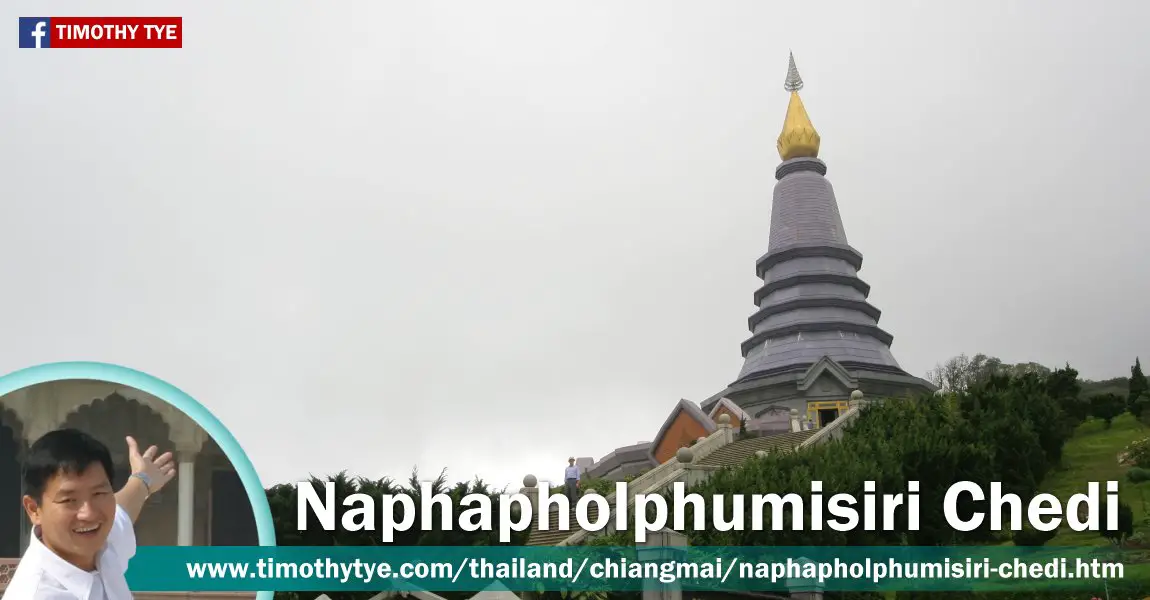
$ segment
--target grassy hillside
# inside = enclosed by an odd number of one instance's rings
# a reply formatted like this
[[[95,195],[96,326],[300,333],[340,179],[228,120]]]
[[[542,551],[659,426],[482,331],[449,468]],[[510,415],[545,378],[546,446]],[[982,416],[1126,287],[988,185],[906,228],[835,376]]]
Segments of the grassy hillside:
[[[1088,398],[1093,395],[1113,393],[1123,397],[1127,396],[1129,389],[1129,381],[1127,377],[1117,377],[1112,379],[1096,381],[1087,380],[1081,381],[1081,398]]]
[[[1130,414],[1124,414],[1113,421],[1112,428],[1106,429],[1101,421],[1092,419],[1080,426],[1072,439],[1067,442],[1064,450],[1063,467],[1048,476],[1042,487],[1043,491],[1054,494],[1065,502],[1072,494],[1085,492],[1086,483],[1093,481],[1101,482],[1118,480],[1120,498],[1132,507],[1135,517],[1135,535],[1142,534],[1145,543],[1150,543],[1150,481],[1135,485],[1125,478],[1126,467],[1119,464],[1117,456],[1130,443],[1150,436],[1150,428],[1134,419]],[[1097,532],[1075,532],[1064,526],[1048,545],[1100,546],[1110,544]],[[1150,578],[1150,549],[1127,549],[1125,561],[1129,564],[1127,577],[1137,576]]]

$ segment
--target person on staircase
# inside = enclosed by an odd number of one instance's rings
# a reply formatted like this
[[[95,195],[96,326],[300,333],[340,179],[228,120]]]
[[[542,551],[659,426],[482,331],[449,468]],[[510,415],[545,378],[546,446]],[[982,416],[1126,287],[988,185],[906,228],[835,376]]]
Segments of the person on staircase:
[[[566,467],[564,479],[566,496],[568,497],[571,508],[573,509],[578,499],[580,479],[580,468],[575,464],[577,460],[573,457],[569,457],[569,466]]]

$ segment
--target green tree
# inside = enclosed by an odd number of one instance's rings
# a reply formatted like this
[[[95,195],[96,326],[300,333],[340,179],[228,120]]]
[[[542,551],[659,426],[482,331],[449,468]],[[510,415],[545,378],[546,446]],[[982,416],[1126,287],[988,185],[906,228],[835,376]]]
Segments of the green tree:
[[[584,494],[590,492],[597,493],[603,496],[607,496],[615,492],[616,482],[601,478],[585,478],[580,481],[579,493]]]
[[[1082,398],[1082,385],[1078,378],[1078,372],[1067,364],[1065,367],[1052,372],[1045,378],[1047,394],[1059,404],[1066,418],[1068,427],[1072,429],[1083,422],[1090,414],[1090,407],[1088,402]]]
[[[1126,400],[1116,394],[1108,393],[1106,394],[1097,394],[1090,397],[1091,415],[1096,418],[1103,420],[1106,428],[1110,427],[1113,419],[1125,412],[1126,408]]]
[[[803,509],[810,505],[810,481],[822,481],[824,499],[835,492],[863,496],[865,482],[874,482],[877,494],[906,493],[908,481],[919,481],[920,512],[917,530],[911,531],[904,511],[897,511],[893,531],[834,531],[830,529],[796,531],[791,528],[792,506],[775,515],[768,509],[758,530],[747,521],[743,531],[718,531],[711,528],[689,534],[692,545],[936,545],[981,544],[1005,542],[1002,533],[989,530],[989,524],[972,532],[959,532],[950,528],[942,512],[944,494],[957,481],[971,481],[987,488],[992,481],[1002,482],[1004,492],[1032,498],[1048,471],[1056,464],[1071,431],[1060,400],[1077,396],[1076,375],[1070,367],[1053,372],[1025,371],[1020,375],[996,373],[968,382],[962,391],[913,399],[888,399],[865,409],[846,429],[842,438],[795,453],[770,454],[718,472],[690,490],[709,498],[716,493],[728,498],[723,514],[730,515],[734,507],[729,497],[734,494],[795,494],[803,499]],[[979,506],[963,497],[958,508],[959,516],[967,516]],[[786,521],[777,531],[771,526],[776,517]],[[693,522],[693,511],[686,507],[686,522]],[[742,506],[746,519],[752,518],[748,506]]]
[[[1130,506],[1124,502],[1119,501],[1117,508],[1117,528],[1111,530],[1105,525],[1109,522],[1110,502],[1103,503],[1101,536],[1118,546],[1122,545],[1125,539],[1133,535],[1134,523],[1134,517],[1133,512]]]
[[[384,545],[376,531],[347,531],[339,526],[349,507],[344,506],[344,500],[353,494],[365,494],[377,500],[384,495],[405,494],[412,498],[416,511],[414,526],[403,532],[397,531],[390,545],[405,546],[475,546],[498,545],[499,511],[493,510],[493,531],[466,532],[454,525],[460,512],[468,507],[460,506],[462,498],[470,494],[488,495],[493,507],[497,507],[500,492],[479,479],[448,485],[445,472],[427,483],[432,494],[444,494],[449,497],[455,513],[450,530],[442,528],[442,510],[436,503],[432,510],[433,529],[426,531],[421,527],[423,483],[414,469],[407,482],[402,484],[387,478],[377,480],[350,476],[345,471],[328,478],[311,477],[308,482],[323,499],[326,493],[325,486],[330,483],[334,489],[336,528],[332,531],[324,531],[312,517],[301,532],[297,523],[297,488],[295,484],[280,484],[266,490],[278,544],[284,546],[367,546]],[[366,592],[324,592],[333,600],[365,600],[375,594]],[[276,600],[311,600],[322,592],[293,593],[277,592]],[[439,594],[448,600],[463,600],[475,594],[460,592],[446,592]],[[510,545],[524,545],[529,531],[514,533]],[[401,515],[394,514],[397,523]]]
[[[1131,368],[1131,374],[1128,385],[1127,410],[1137,418],[1140,418],[1150,401],[1150,384],[1142,371],[1140,363],[1140,359],[1136,357],[1136,361]]]
[[[999,372],[1004,366],[1000,359],[980,353],[972,357],[961,354],[939,364],[927,373],[927,379],[943,390],[949,392],[964,392],[970,387],[983,380],[990,375]]]
[[[1031,374],[1044,378],[1051,374],[1051,369],[1041,364],[1030,362],[1011,364],[1004,363],[1001,359],[978,352],[972,357],[961,354],[937,365],[927,373],[927,379],[943,390],[949,392],[962,392],[977,384],[984,382],[990,377],[996,375],[1004,375],[1015,377]]]
[[[1004,366],[1003,373],[1014,377],[1018,377],[1029,374],[1033,374],[1043,378],[1049,376],[1052,372],[1050,368],[1040,364],[1032,362],[1027,362]]]

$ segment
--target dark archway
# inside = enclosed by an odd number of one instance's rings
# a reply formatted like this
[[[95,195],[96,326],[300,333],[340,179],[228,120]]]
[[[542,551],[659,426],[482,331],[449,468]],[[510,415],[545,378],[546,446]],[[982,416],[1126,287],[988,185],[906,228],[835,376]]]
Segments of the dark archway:
[[[22,425],[17,416],[9,409],[0,406],[0,558],[17,558],[21,556],[22,550],[21,545],[24,516],[21,506],[22,486],[20,459],[23,442]]]
[[[259,545],[253,509],[242,482],[232,463],[212,439],[204,444],[203,455],[215,457],[215,460],[200,462],[211,467],[210,480],[210,545],[215,546],[242,546]]]
[[[142,451],[152,444],[164,451],[172,450],[170,428],[161,416],[151,408],[139,402],[115,393],[107,397],[99,399],[80,407],[66,418],[62,427],[79,429],[95,437],[109,447],[115,467],[112,479],[114,488],[118,489],[126,483],[130,474],[125,437],[129,435],[135,437]],[[177,494],[165,488],[150,500],[148,508],[142,512],[136,524],[138,538],[141,545],[162,545],[175,544],[176,538],[174,511]]]
[[[246,491],[236,470],[215,470],[212,475],[211,546],[250,546],[259,545],[254,513]]]

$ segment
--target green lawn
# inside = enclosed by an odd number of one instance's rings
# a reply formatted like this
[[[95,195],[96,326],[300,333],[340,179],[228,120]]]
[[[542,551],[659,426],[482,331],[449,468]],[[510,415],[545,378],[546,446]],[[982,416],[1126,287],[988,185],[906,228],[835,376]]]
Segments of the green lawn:
[[[1042,491],[1051,493],[1065,501],[1073,494],[1086,492],[1086,483],[1094,481],[1102,483],[1111,480],[1119,480],[1119,494],[1121,499],[1130,505],[1135,515],[1136,531],[1148,529],[1144,522],[1147,517],[1144,499],[1150,503],[1150,482],[1131,484],[1124,476],[1128,468],[1118,464],[1118,454],[1131,442],[1150,436],[1150,428],[1140,423],[1127,413],[1113,421],[1111,428],[1106,429],[1101,421],[1092,419],[1080,426],[1064,448],[1063,466],[1047,476],[1042,486]],[[1106,540],[1095,532],[1076,532],[1064,527],[1050,545],[1088,546],[1107,544]]]
[[[1106,429],[1101,421],[1091,419],[1080,426],[1064,448],[1063,466],[1047,476],[1042,486],[1042,491],[1051,493],[1065,501],[1073,494],[1085,492],[1087,482],[1119,481],[1119,493],[1121,500],[1130,505],[1135,515],[1135,532],[1150,535],[1147,510],[1150,506],[1150,481],[1135,485],[1124,478],[1128,467],[1119,465],[1117,456],[1130,443],[1150,436],[1150,428],[1140,423],[1129,414],[1125,414],[1113,421],[1111,428]],[[1081,546],[1108,546],[1108,541],[1096,532],[1075,532],[1064,526],[1048,545]],[[1126,551],[1125,561],[1128,565],[1126,577],[1150,578],[1150,552],[1143,550]]]

